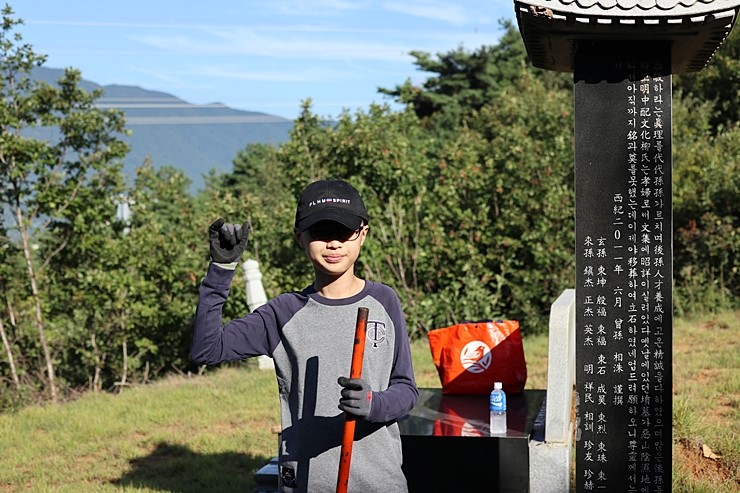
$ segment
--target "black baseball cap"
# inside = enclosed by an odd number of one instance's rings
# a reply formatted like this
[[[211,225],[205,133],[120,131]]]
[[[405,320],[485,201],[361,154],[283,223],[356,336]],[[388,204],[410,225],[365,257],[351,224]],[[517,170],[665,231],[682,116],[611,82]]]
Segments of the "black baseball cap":
[[[337,222],[350,229],[355,230],[359,228],[363,222],[369,223],[368,215],[364,203],[357,190],[347,182],[342,180],[328,179],[314,182],[310,184],[301,192],[296,211],[295,226],[301,233],[320,221],[328,220]]]

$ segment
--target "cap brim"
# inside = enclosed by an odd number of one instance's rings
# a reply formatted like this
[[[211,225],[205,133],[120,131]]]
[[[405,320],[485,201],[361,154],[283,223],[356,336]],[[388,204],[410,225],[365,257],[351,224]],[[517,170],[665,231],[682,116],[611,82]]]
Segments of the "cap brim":
[[[366,219],[360,216],[348,213],[346,209],[341,209],[323,208],[322,210],[299,220],[296,226],[298,231],[302,232],[308,229],[315,224],[322,221],[333,221],[341,224],[347,228],[353,230],[358,229]]]

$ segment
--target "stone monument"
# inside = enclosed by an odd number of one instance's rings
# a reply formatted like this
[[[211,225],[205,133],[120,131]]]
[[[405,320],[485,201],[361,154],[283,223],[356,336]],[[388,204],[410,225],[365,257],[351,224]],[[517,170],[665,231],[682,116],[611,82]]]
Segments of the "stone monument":
[[[243,264],[243,273],[246,286],[246,294],[248,309],[252,312],[269,301],[268,300],[262,282],[262,275],[257,261],[253,259],[247,259]],[[257,356],[258,365],[259,369],[265,370],[270,369],[274,369],[274,362],[272,358],[265,355]]]
[[[574,73],[576,269],[575,281],[576,365],[576,457],[575,490],[654,493],[671,491],[672,399],[672,75],[702,70],[731,30],[740,10],[740,0],[514,0],[518,24],[531,63],[538,68]]]

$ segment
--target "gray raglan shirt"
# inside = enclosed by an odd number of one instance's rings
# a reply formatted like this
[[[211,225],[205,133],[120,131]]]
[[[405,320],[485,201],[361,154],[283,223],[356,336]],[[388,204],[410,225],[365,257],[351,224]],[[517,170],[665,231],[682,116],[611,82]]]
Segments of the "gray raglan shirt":
[[[192,360],[199,364],[213,364],[267,354],[274,359],[280,400],[282,425],[280,461],[283,490],[287,492],[334,492],[336,487],[342,432],[346,416],[338,408],[341,388],[336,381],[339,376],[349,376],[358,306],[369,308],[362,377],[373,389],[371,413],[367,418],[357,420],[350,468],[349,491],[390,493],[407,491],[406,481],[401,469],[402,459],[400,435],[396,421],[412,409],[418,396],[414,378],[408,337],[399,299],[391,287],[367,280],[362,292],[349,298],[337,300],[322,297],[310,287],[302,291],[280,295],[244,317],[222,325],[222,308],[227,298],[234,271],[211,265],[201,285],[190,353]]]

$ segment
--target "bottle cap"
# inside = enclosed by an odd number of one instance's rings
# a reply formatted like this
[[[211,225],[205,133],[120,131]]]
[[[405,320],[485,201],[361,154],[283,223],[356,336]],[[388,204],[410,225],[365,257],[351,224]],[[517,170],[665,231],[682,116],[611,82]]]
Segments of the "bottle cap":
[[[501,390],[502,388],[502,383],[500,382],[495,382],[494,385],[494,390]]]

